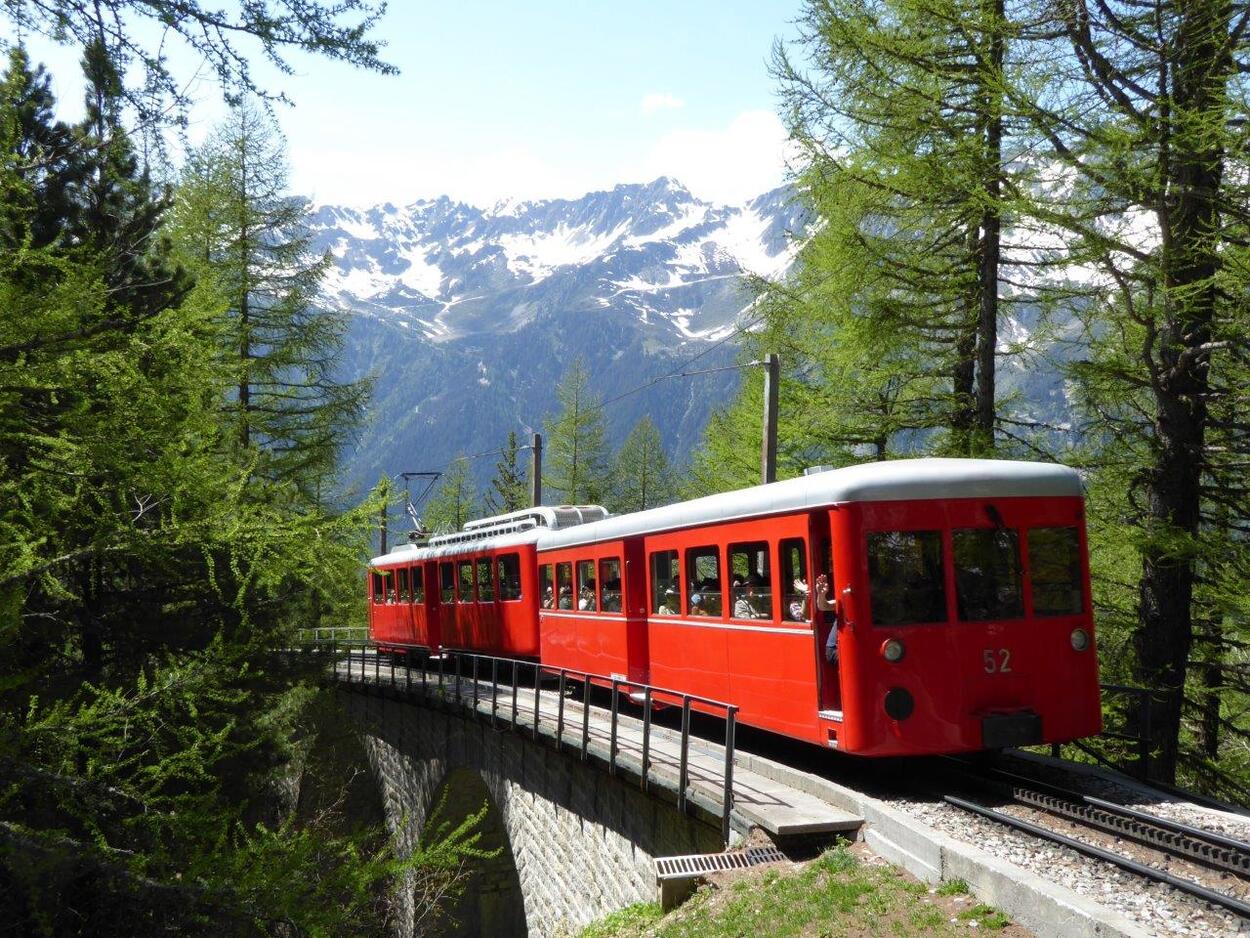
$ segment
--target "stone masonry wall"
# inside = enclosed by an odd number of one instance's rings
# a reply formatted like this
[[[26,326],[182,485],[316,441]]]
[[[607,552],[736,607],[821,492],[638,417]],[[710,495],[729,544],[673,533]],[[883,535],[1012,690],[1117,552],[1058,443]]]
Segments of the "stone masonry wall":
[[[367,755],[381,788],[387,822],[407,848],[417,841],[436,794],[451,771],[466,768],[478,773],[502,817],[520,880],[529,934],[540,937],[562,935],[629,904],[656,898],[653,862],[655,857],[720,851],[720,831],[681,815],[673,807],[646,796],[636,787],[513,732],[449,712],[345,690],[339,692],[346,711],[359,728]],[[412,932],[411,896],[404,914],[406,936]]]

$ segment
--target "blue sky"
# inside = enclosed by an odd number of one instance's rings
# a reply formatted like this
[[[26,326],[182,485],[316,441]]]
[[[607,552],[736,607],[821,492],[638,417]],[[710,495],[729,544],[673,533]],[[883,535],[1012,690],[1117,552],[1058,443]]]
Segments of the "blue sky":
[[[485,205],[501,199],[575,196],[592,189],[671,174],[704,198],[739,202],[779,183],[784,175],[785,134],[776,116],[777,98],[766,64],[774,38],[791,36],[799,1],[579,3],[538,0],[529,4],[500,2],[418,3],[393,2],[376,34],[388,43],[382,57],[402,69],[400,76],[384,77],[309,57],[294,57],[295,76],[281,76],[253,59],[262,82],[285,90],[296,106],[278,111],[290,152],[292,188],[321,202],[396,203],[442,194]],[[31,42],[31,54],[49,61],[68,112],[80,95],[74,53]],[[199,84],[192,139],[220,116],[219,94],[211,84]],[[185,56],[173,59],[176,71],[190,75],[198,63]]]

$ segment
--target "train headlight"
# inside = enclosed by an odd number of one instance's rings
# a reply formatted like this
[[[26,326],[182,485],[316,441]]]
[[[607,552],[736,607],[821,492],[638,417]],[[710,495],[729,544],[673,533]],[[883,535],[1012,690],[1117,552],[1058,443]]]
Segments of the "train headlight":
[[[1090,641],[1088,633],[1083,628],[1076,628],[1071,632],[1070,639],[1071,647],[1076,651],[1080,652],[1084,651],[1089,647]]]
[[[911,693],[904,688],[894,687],[887,692],[884,699],[884,708],[886,713],[891,719],[899,721],[905,720],[914,712],[915,702]]]
[[[905,653],[905,648],[903,644],[900,640],[891,638],[885,641],[881,647],[881,654],[885,660],[894,663],[901,661]]]

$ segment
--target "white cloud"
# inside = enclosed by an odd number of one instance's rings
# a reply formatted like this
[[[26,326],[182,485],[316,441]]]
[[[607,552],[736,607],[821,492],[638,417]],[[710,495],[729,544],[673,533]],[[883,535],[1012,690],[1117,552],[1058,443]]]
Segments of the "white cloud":
[[[315,202],[365,207],[389,201],[399,205],[443,194],[485,208],[507,199],[577,198],[589,191],[668,176],[683,183],[700,199],[737,205],[784,182],[787,159],[795,154],[780,120],[771,111],[744,111],[721,128],[676,130],[650,140],[638,139],[636,155],[624,155],[606,146],[563,151],[501,140],[496,148],[469,154],[403,140],[382,148],[371,137],[340,136],[332,145],[291,147],[291,190],[311,197]]]
[[[640,110],[645,115],[650,115],[660,110],[684,108],[685,101],[668,93],[653,92],[645,95],[640,102]]]
[[[590,174],[578,166],[557,165],[523,146],[505,146],[497,150],[468,155],[450,151],[420,150],[409,151],[372,149],[366,140],[361,149],[341,148],[301,152],[293,161],[291,189],[310,196],[315,202],[366,207],[389,201],[398,204],[443,195],[481,207],[488,207],[503,199],[575,198],[603,184],[602,172]]]
[[[678,130],[666,134],[651,147],[641,166],[641,176],[650,179],[664,174],[681,181],[698,197],[716,202],[741,203],[783,183],[787,164],[796,154],[781,120],[772,111],[744,111],[722,129]]]

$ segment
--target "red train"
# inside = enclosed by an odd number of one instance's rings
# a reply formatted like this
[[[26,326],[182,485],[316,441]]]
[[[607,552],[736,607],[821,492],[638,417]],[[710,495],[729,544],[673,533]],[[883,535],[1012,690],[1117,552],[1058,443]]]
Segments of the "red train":
[[[915,459],[848,467],[616,517],[597,507],[541,507],[469,523],[463,531],[399,549],[373,561],[369,582],[370,635],[383,649],[427,648],[539,660],[547,665],[610,675],[734,703],[744,723],[856,754],[874,756],[949,753],[1073,740],[1102,730],[1081,484],[1074,470],[1050,464],[981,460]],[[817,611],[811,589],[821,574],[829,579],[835,612]],[[830,664],[825,653],[830,629],[836,629],[837,660]]]

